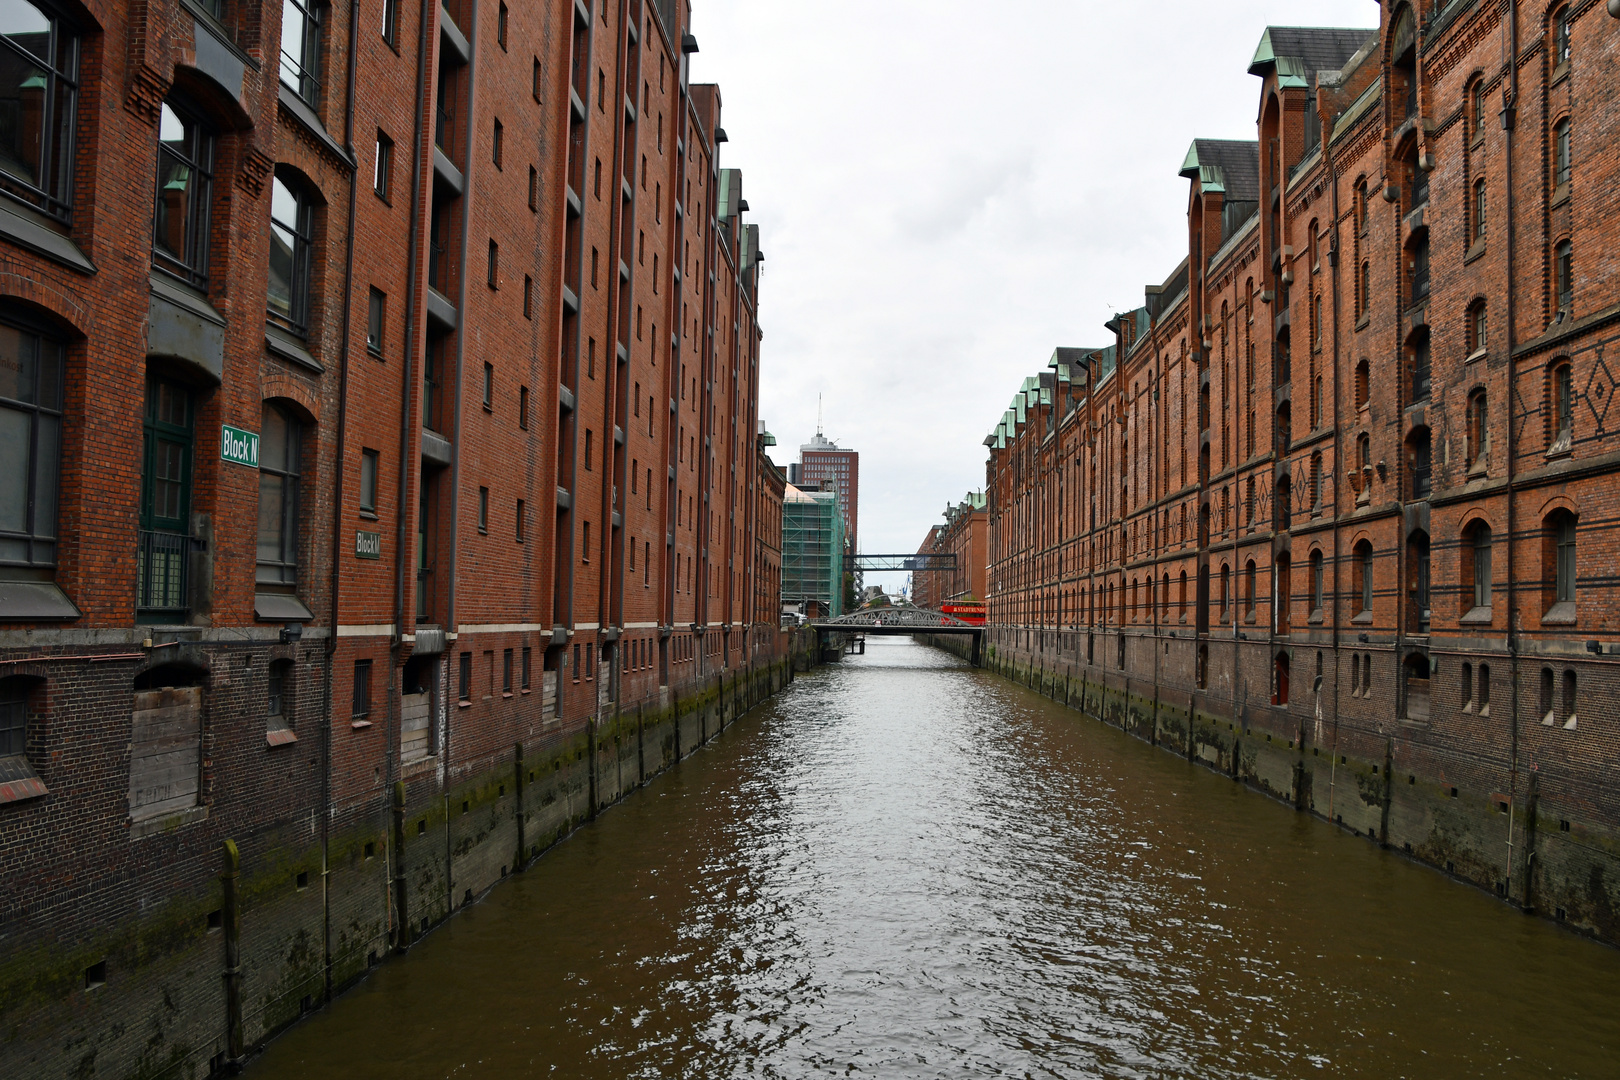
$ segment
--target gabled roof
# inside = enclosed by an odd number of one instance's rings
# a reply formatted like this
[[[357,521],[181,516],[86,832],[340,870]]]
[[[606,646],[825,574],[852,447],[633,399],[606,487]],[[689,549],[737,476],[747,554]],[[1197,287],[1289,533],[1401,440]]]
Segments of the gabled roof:
[[[1338,71],[1358,52],[1369,37],[1377,34],[1377,29],[1293,27],[1267,27],[1248,69],[1250,74],[1263,77],[1275,68],[1280,86],[1315,89],[1317,72],[1325,70]]]
[[[1204,192],[1223,191],[1226,201],[1259,202],[1258,141],[1194,139],[1178,175],[1199,181]]]

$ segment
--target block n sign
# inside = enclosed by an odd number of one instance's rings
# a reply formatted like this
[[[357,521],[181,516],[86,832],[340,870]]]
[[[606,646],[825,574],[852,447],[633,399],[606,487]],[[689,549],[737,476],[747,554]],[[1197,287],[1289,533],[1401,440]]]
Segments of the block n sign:
[[[259,468],[259,435],[227,425],[222,425],[221,457],[226,461],[254,468]]]
[[[381,536],[378,532],[356,531],[355,552],[357,557],[364,559],[380,559],[381,553]]]

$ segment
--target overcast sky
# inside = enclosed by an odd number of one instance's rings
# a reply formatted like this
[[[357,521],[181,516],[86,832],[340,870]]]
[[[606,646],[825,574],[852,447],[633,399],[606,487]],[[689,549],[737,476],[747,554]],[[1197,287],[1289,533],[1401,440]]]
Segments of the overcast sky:
[[[742,169],[750,220],[761,226],[762,419],[779,441],[773,458],[784,467],[815,431],[818,393],[824,396],[826,434],[861,455],[860,544],[866,553],[913,552],[947,505],[984,484],[985,438],[1026,376],[1044,369],[1054,347],[1107,345],[1105,318],[1142,303],[1143,286],[1163,281],[1185,255],[1187,182],[1176,175],[1193,137],[1254,138],[1259,81],[1245,71],[1266,25],[1377,26],[1375,0],[993,0],[819,0],[693,0],[694,81],[720,84],[727,135],[721,164]],[[879,575],[869,581],[898,586],[900,578]]]

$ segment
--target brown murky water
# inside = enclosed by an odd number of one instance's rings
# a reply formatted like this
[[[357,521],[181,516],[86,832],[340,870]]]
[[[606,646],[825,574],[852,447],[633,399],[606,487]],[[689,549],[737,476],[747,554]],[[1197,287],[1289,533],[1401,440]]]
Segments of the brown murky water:
[[[902,639],[874,639],[864,656],[807,677],[696,756],[620,805],[335,1004],[276,1042],[248,1071],[253,1078],[628,1077],[1377,1077],[1620,1077],[1620,952],[1592,944],[1004,682]]]

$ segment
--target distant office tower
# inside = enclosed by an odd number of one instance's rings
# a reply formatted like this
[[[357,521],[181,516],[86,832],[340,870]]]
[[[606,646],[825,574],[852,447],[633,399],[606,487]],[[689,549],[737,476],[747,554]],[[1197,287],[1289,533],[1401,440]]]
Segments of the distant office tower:
[[[844,536],[849,552],[858,551],[858,493],[859,455],[856,451],[838,448],[834,442],[827,440],[819,428],[813,440],[802,445],[798,481],[807,484],[820,483],[822,490],[836,490],[843,520]]]

